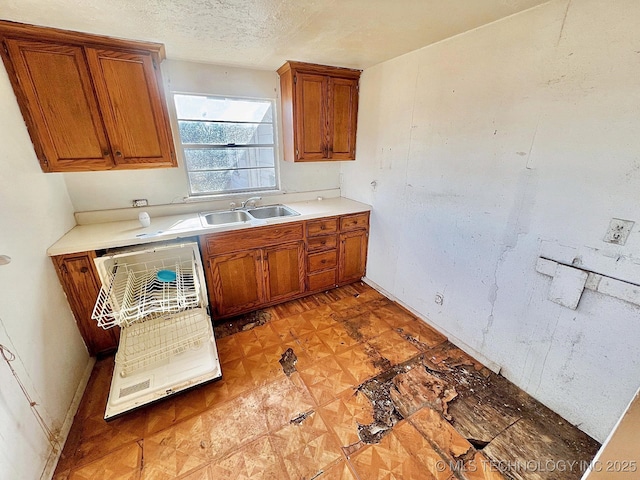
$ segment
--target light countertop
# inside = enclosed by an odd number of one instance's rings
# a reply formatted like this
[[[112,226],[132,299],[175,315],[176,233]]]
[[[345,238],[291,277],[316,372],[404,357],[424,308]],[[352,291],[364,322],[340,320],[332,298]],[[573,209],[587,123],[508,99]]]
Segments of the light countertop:
[[[202,224],[198,213],[192,213],[151,218],[151,226],[143,228],[137,220],[130,220],[75,226],[47,250],[47,254],[51,256],[141,244],[233,230],[305,220],[329,216],[343,215],[368,211],[372,208],[368,205],[340,197],[318,200],[289,203],[284,204],[301,214],[296,216],[283,217],[240,223],[206,227]]]

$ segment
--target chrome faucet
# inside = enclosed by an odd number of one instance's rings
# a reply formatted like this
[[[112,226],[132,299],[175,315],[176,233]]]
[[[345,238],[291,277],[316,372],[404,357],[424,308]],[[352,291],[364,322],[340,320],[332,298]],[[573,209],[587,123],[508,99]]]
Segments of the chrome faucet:
[[[250,198],[242,202],[240,208],[244,208],[249,204],[253,203],[254,208],[256,206],[256,202],[262,199],[262,197],[258,196],[253,196],[255,197],[250,197]]]

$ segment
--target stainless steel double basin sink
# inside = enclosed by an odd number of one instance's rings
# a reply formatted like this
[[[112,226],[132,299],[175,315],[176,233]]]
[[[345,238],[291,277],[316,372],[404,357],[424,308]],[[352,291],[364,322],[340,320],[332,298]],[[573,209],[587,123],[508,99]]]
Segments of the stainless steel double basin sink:
[[[255,220],[260,220],[299,215],[299,213],[287,206],[278,204],[274,205],[255,207],[248,209],[230,210],[222,211],[206,212],[200,213],[201,222],[206,227],[248,222]]]

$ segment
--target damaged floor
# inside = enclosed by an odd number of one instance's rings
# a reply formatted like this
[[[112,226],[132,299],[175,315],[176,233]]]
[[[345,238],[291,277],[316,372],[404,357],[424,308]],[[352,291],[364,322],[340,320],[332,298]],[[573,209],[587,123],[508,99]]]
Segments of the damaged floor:
[[[97,362],[54,475],[54,479],[272,479],[276,480],[399,479],[534,479],[579,479],[600,445],[503,378],[487,369],[406,311],[363,283],[359,283],[256,312],[215,327],[224,379],[151,405],[108,423],[102,420],[113,366],[113,357]]]

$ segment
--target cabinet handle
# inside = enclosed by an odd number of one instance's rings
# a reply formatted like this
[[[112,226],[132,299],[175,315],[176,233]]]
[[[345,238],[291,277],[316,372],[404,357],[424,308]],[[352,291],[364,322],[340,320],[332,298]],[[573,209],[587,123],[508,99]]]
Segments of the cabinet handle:
[[[324,240],[320,242],[322,244],[320,245],[325,245],[326,244],[326,240],[325,242]]]
[[[326,262],[326,259],[324,259],[320,262],[323,264],[327,263]]]
[[[80,272],[84,274],[88,272],[89,271],[88,267],[84,266],[85,267],[81,267]]]

